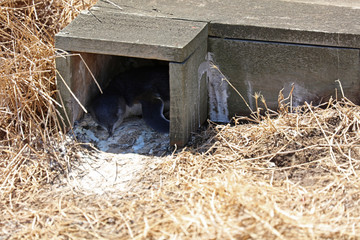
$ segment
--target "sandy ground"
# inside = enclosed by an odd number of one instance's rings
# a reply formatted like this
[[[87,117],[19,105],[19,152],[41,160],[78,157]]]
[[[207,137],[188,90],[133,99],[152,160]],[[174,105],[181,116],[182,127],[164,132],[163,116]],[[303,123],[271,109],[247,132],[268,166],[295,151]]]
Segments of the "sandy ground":
[[[74,134],[79,142],[89,144],[86,146],[91,146],[89,151],[79,151],[77,154],[77,167],[71,170],[66,180],[70,186],[80,192],[92,194],[102,194],[114,191],[130,191],[135,185],[137,179],[145,169],[155,168],[157,163],[161,162],[162,158],[170,154],[169,143],[169,134],[161,134],[156,132],[146,125],[142,118],[138,117],[133,117],[125,120],[118,128],[110,138],[106,131],[95,123],[88,113],[82,120],[75,125],[74,130]]]

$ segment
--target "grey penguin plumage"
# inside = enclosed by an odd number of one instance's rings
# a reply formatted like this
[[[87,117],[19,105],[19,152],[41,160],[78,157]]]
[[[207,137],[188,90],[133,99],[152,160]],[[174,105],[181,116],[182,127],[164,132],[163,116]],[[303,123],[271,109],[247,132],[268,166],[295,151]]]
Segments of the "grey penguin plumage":
[[[118,75],[110,82],[109,86],[105,89],[104,94],[97,96],[92,102],[90,110],[96,122],[108,130],[110,137],[112,134],[114,129],[119,126],[119,125],[127,115],[127,106],[130,108],[137,103],[141,104],[143,118],[146,123],[155,130],[162,133],[169,133],[170,121],[163,116],[164,102],[168,102],[170,98],[169,91],[169,70],[168,66],[153,66],[151,67],[144,67],[125,72]]]
[[[112,93],[104,92],[104,93],[95,98],[91,103],[90,112],[93,118],[97,123],[108,131],[109,136],[112,136],[114,129],[118,127],[122,122],[124,118],[126,110],[126,104],[124,99],[116,94]]]

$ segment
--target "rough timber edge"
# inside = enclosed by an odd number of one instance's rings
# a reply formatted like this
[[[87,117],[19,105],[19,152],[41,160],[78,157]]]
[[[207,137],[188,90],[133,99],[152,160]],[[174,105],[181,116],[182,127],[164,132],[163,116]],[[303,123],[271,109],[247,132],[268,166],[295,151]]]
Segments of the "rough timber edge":
[[[149,16],[138,16],[130,14],[118,13],[104,11],[104,12],[97,10],[94,14],[103,14],[101,19],[113,18],[115,19],[127,19],[125,23],[118,27],[113,28],[114,23],[109,23],[100,22],[91,14],[82,12],[74,21],[55,36],[55,44],[56,48],[68,51],[124,56],[167,61],[182,62],[188,58],[208,36],[208,23],[204,22],[161,18]],[[130,38],[117,32],[127,32],[132,31],[134,20],[150,27],[144,26],[138,28],[138,32],[133,32]],[[149,31],[150,28],[154,32]],[[167,40],[166,36],[170,36]]]

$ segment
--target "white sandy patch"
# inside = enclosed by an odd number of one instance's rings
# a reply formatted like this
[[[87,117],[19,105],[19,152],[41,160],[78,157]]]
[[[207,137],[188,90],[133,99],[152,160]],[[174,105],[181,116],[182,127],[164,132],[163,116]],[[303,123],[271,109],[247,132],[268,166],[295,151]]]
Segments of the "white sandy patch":
[[[88,114],[83,120],[76,124],[74,131],[75,135],[79,142],[92,144],[97,150],[78,152],[77,155],[79,160],[76,165],[71,171],[67,179],[68,185],[78,191],[89,194],[102,194],[114,191],[128,191],[135,187],[136,180],[146,169],[153,168],[163,160],[160,156],[169,154],[169,135],[157,133],[146,125],[144,121],[138,117],[127,119],[114,132],[113,136],[109,137],[106,131],[97,125]]]

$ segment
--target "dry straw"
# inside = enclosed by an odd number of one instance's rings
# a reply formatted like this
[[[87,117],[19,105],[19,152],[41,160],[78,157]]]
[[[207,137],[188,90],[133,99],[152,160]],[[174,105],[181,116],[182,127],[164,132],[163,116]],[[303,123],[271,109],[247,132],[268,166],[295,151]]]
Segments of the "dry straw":
[[[71,21],[88,2],[64,0],[52,1],[30,1],[3,1],[0,5],[1,68],[0,143],[1,158],[0,167],[1,202],[0,207],[0,239],[11,239],[233,239],[355,239],[360,237],[359,178],[360,159],[359,128],[360,108],[345,98],[338,101],[331,100],[322,106],[315,107],[308,104],[297,108],[291,107],[291,96],[285,99],[281,93],[279,97],[279,111],[275,114],[264,105],[265,115],[256,109],[251,120],[255,123],[239,124],[245,119],[237,118],[235,126],[222,126],[209,123],[207,130],[196,136],[194,145],[164,159],[156,168],[150,168],[133,181],[132,192],[114,192],[101,196],[84,194],[54,183],[56,176],[72,164],[78,151],[86,151],[75,144],[63,146],[56,115],[56,103],[53,99],[55,91],[54,49],[53,40],[54,33]],[[258,106],[265,103],[260,96]]]

